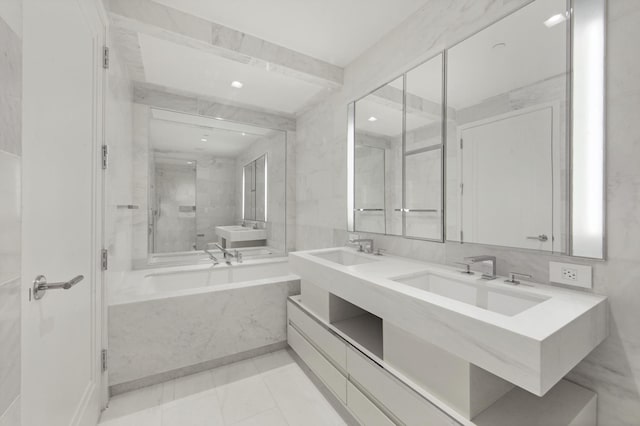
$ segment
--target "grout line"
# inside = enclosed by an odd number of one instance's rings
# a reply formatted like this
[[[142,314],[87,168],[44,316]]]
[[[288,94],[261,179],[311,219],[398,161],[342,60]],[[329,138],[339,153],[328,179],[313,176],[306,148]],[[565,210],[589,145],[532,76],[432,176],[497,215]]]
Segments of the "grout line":
[[[290,425],[284,412],[278,400],[267,382],[264,377],[266,373],[267,372],[260,372],[259,375],[261,380],[264,384],[275,403],[278,410],[282,416],[282,417],[287,425]]]

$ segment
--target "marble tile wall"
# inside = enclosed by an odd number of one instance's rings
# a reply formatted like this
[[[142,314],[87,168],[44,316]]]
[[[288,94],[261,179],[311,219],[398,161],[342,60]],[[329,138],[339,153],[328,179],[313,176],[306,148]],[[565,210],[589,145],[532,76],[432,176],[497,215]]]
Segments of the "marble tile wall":
[[[637,118],[640,111],[640,60],[634,40],[640,39],[640,3],[635,0],[610,0],[608,7],[607,50],[607,227],[608,261],[593,261],[541,254],[520,250],[492,248],[480,245],[440,244],[390,237],[375,237],[377,245],[399,255],[431,261],[451,263],[467,255],[485,253],[498,256],[498,272],[503,275],[511,271],[531,273],[538,282],[548,282],[548,260],[556,260],[593,265],[594,271],[594,291],[609,296],[612,322],[609,338],[571,372],[568,378],[597,392],[599,396],[598,416],[601,425],[636,425],[640,416],[640,336],[638,329],[638,312],[640,308],[640,170],[640,122]],[[432,0],[346,68],[344,88],[300,117],[297,124],[296,248],[305,249],[344,245],[346,238],[346,178],[347,104],[450,45],[481,29],[495,20],[527,2],[527,0]]]
[[[21,189],[22,99],[22,0],[1,1],[0,8],[0,426],[19,424],[21,380],[21,276]]]
[[[132,236],[133,214],[134,210],[124,209],[117,206],[135,204],[133,197],[133,167],[132,162],[133,148],[132,144],[133,136],[133,87],[122,57],[119,50],[111,49],[110,68],[107,74],[107,86],[105,103],[106,115],[105,141],[109,149],[109,164],[106,172],[105,245],[109,252],[109,268],[106,274],[107,285],[117,285],[127,271],[131,270],[132,258]],[[109,44],[114,45],[114,40],[110,39]]]

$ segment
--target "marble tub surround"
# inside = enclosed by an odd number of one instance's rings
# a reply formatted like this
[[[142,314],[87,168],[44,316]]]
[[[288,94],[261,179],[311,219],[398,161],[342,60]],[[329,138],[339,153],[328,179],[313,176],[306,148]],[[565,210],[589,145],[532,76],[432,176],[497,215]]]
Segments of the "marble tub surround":
[[[282,347],[286,338],[286,297],[299,292],[299,278],[288,273],[286,261],[277,262],[269,261],[252,261],[241,265],[225,266],[198,265],[183,267],[161,268],[143,271],[133,271],[121,289],[114,289],[109,308],[109,381],[111,388],[119,391],[138,387],[213,367],[262,352]]]
[[[331,295],[337,296],[428,342],[525,389],[541,397],[606,338],[608,331],[608,313],[606,297],[567,290],[540,284],[523,285],[515,287],[503,282],[504,278],[488,281],[466,277],[454,268],[390,256],[371,256],[377,261],[345,265],[324,258],[318,255],[337,251],[352,252],[352,248],[335,248],[290,254],[291,269],[302,278],[303,303],[326,321],[330,321]],[[518,313],[502,314],[400,283],[394,280],[420,275],[425,273],[499,292],[507,291],[522,297],[539,299],[536,304]]]
[[[214,266],[207,255],[205,263],[157,267],[130,271],[122,282],[113,286],[110,290],[108,302],[110,306],[129,303],[202,293],[221,287],[227,288],[238,285],[250,284],[256,281],[282,277],[293,280],[299,277],[290,273],[286,258],[269,258],[248,259],[240,265],[234,261],[229,266],[222,262]],[[222,252],[218,258],[222,260]]]

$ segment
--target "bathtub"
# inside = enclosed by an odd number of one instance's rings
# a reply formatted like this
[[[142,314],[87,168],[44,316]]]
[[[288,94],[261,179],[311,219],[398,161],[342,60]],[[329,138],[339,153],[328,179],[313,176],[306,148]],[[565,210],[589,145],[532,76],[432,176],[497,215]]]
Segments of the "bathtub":
[[[208,256],[203,250],[197,251],[189,251],[166,253],[161,253],[151,254],[147,262],[142,268],[155,268],[165,266],[200,264],[212,264]],[[244,260],[250,260],[268,258],[276,258],[282,256],[282,252],[270,247],[252,247],[250,248],[241,248],[236,250],[242,253]],[[223,253],[216,248],[213,244],[209,244],[207,249],[215,255],[219,260],[223,260]],[[231,253],[237,249],[230,249]]]
[[[290,274],[287,258],[247,260],[243,264],[196,265],[131,271],[120,284],[110,289],[108,314],[109,378],[111,393],[115,394],[204,370],[278,349],[286,346],[286,299],[300,292],[300,281],[298,276]]]

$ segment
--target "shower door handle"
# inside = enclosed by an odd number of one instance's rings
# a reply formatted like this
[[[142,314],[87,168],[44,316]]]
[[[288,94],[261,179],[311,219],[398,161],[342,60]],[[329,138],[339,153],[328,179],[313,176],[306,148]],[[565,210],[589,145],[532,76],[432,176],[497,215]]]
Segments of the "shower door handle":
[[[548,236],[544,234],[540,234],[542,235],[534,236],[529,236],[525,238],[533,240],[538,240],[542,242],[544,242],[548,241]]]
[[[46,277],[43,275],[38,275],[34,281],[32,289],[34,299],[39,300],[45,295],[47,290],[51,290],[62,289],[67,290],[74,286],[80,282],[84,279],[84,275],[79,275],[75,277],[68,281],[62,282],[52,283],[48,283]]]

